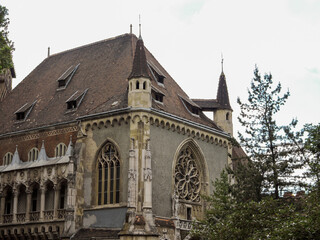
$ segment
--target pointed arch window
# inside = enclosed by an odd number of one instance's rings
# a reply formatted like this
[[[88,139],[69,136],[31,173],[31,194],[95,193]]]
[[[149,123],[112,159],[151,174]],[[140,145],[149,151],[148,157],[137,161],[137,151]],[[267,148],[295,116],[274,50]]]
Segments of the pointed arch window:
[[[180,152],[177,159],[175,169],[175,190],[180,199],[193,202],[200,202],[200,192],[201,188],[200,179],[200,172],[197,163],[196,157],[193,151],[190,146],[185,146]]]
[[[55,157],[60,157],[65,156],[67,150],[67,146],[63,143],[60,143],[56,146],[55,151]]]
[[[120,201],[120,159],[118,151],[114,144],[108,141],[103,147],[100,151],[98,155],[97,167],[98,179],[98,205],[110,204],[119,203]]]
[[[38,159],[39,151],[37,148],[33,148],[29,151],[28,156],[28,161],[34,161]]]
[[[8,165],[12,162],[13,156],[14,155],[10,152],[7,152],[3,158],[3,165]]]

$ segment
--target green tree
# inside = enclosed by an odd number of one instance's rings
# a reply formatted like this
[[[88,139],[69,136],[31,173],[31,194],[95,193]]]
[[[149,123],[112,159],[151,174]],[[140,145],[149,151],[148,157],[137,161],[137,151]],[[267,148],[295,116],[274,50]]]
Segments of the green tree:
[[[251,83],[251,87],[248,91],[248,102],[242,102],[238,97],[238,103],[240,106],[241,112],[238,119],[245,130],[244,134],[239,133],[240,143],[245,149],[250,159],[262,177],[261,188],[265,193],[273,192],[275,198],[279,198],[281,188],[294,185],[297,179],[288,178],[294,173],[295,169],[302,168],[301,159],[296,157],[297,151],[291,139],[285,134],[284,127],[278,125],[275,119],[275,115],[285,103],[290,94],[288,91],[282,95],[280,82],[274,88],[271,74],[266,74],[262,78],[257,67],[254,69],[254,77]],[[293,120],[291,124],[286,127],[291,128],[296,126],[297,121]]]
[[[320,123],[317,125],[307,124],[304,126],[304,130],[308,135],[305,142],[304,147],[306,151],[308,151],[306,159],[307,167],[308,165],[307,175],[309,178],[313,178],[315,181],[314,186],[319,193],[319,197],[320,195]]]
[[[8,12],[8,11],[6,7],[0,5],[0,74],[2,73],[4,69],[8,69],[12,67],[13,67],[12,58],[12,52],[14,49],[12,41],[9,40],[8,36],[9,32],[8,30],[8,26],[10,22],[8,16],[7,18]]]

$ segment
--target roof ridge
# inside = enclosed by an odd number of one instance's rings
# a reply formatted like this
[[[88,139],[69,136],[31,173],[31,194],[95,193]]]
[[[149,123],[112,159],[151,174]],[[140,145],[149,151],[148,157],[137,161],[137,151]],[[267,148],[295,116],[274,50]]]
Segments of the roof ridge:
[[[126,36],[135,36],[137,38],[135,35],[136,34],[126,33],[125,34],[117,35],[119,36],[112,37],[98,41],[91,43],[89,43],[84,45],[69,49],[65,50],[61,52],[55,53],[50,55],[49,57],[45,58],[46,59],[62,54],[73,51],[83,48],[89,47],[94,45],[109,41],[116,40],[114,39],[120,38]]]

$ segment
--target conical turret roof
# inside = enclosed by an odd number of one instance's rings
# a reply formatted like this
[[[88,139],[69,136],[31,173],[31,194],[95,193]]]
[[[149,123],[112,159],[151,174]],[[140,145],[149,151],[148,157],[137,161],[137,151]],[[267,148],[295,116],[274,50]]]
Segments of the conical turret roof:
[[[144,45],[142,38],[140,37],[137,42],[136,44],[135,57],[134,55],[133,65],[131,73],[128,78],[129,80],[133,78],[137,78],[141,77],[150,78],[150,74],[147,63],[146,56],[145,52]]]
[[[217,94],[217,98],[216,98],[221,107],[223,108],[232,110],[232,109],[230,105],[227,86],[225,75],[222,70],[219,80],[219,84]]]

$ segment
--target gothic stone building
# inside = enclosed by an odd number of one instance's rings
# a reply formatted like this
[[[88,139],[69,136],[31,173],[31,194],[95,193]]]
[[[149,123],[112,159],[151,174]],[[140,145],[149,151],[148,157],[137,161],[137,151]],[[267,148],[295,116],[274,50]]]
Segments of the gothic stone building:
[[[48,56],[15,88],[11,90],[12,71],[8,71],[1,76],[0,89],[3,94],[0,105],[0,239],[155,239],[188,239],[192,219],[199,219],[203,216],[205,207],[201,194],[209,194],[212,190],[211,181],[218,177],[222,169],[231,162],[230,155],[232,151],[227,139],[232,132],[232,115],[224,73],[220,75],[217,99],[190,99],[148,50],[144,46],[143,40],[132,34],[125,34],[116,37]],[[214,111],[214,121],[205,116],[203,111]]]

